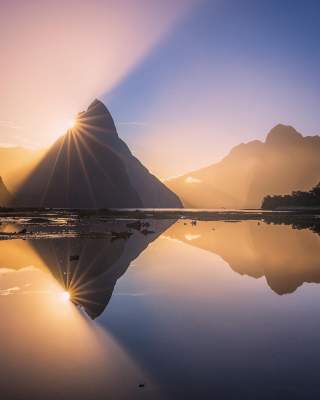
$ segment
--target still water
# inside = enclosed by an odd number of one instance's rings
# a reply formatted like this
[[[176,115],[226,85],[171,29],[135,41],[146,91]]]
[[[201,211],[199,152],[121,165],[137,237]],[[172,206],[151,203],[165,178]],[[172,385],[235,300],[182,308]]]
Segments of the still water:
[[[128,221],[116,221],[107,223],[89,235],[61,234],[39,235],[35,238],[0,241],[0,291],[1,325],[0,335],[1,369],[0,381],[1,399],[250,399],[314,399],[320,396],[319,370],[320,366],[319,334],[320,330],[320,236],[309,229],[293,229],[291,225],[278,225],[255,221],[226,222],[212,221],[193,223],[189,220],[169,221],[150,221],[144,229],[130,228],[131,235],[125,239],[109,232],[124,232]]]

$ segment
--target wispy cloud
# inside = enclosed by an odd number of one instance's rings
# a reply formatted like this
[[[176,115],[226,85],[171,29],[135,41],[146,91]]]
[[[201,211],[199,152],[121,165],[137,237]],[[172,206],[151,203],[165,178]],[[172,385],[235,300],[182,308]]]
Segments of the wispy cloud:
[[[192,183],[200,183],[201,181],[200,179],[192,177],[193,176],[189,176],[185,179],[185,183],[191,184]]]
[[[11,129],[18,130],[22,130],[23,128],[23,127],[19,125],[12,121],[8,120],[0,120],[0,127]]]
[[[16,286],[14,287],[13,287],[5,289],[0,289],[0,296],[6,296],[14,294],[19,291],[20,291],[20,287]]]
[[[190,241],[195,240],[201,237],[201,235],[199,234],[186,234],[184,235],[186,240]]]
[[[133,121],[130,121],[126,122],[119,122],[118,125],[131,126],[137,126],[150,127],[150,124],[146,123],[148,122]]]

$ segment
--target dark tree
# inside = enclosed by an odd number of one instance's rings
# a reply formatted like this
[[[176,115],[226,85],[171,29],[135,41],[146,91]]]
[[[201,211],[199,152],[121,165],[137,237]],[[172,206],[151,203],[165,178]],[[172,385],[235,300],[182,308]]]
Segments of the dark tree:
[[[265,196],[262,202],[261,208],[264,209],[294,208],[309,207],[320,208],[320,182],[313,188],[309,192],[298,191],[294,191],[289,195],[269,195]]]

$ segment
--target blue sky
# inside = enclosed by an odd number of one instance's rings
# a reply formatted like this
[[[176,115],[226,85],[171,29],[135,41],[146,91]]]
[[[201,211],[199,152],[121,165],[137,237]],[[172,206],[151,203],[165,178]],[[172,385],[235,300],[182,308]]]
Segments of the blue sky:
[[[277,123],[291,124],[306,135],[320,133],[320,115],[318,111],[320,96],[320,46],[319,1],[255,0],[233,0],[215,1],[198,1],[186,18],[176,25],[135,69],[110,93],[106,93],[102,98],[110,109],[118,125],[120,134],[140,157],[159,175],[163,177],[177,174],[219,160],[235,144],[257,138],[263,139],[267,132]]]

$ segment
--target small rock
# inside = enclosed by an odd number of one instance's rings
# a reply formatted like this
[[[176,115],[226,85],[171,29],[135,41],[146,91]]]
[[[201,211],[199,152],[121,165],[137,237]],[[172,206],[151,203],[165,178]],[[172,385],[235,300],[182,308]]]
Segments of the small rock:
[[[129,228],[133,228],[131,229],[139,230],[140,232],[142,225],[141,221],[136,221],[134,222],[128,223],[125,225]]]
[[[126,240],[129,239],[132,234],[132,232],[126,231],[120,232],[116,232],[112,231],[111,234],[112,238],[110,239],[113,241],[118,239],[122,239]]]

